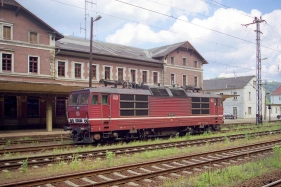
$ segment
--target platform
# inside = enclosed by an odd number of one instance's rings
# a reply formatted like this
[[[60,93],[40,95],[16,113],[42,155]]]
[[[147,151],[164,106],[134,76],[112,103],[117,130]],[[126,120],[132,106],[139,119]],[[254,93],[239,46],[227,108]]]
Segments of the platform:
[[[69,133],[69,131],[65,131],[62,129],[55,128],[51,130],[53,131],[48,132],[46,129],[41,129],[23,130],[16,130],[0,131],[0,140],[1,138],[14,137],[29,137],[49,135],[68,135]],[[224,124],[237,124],[242,123],[240,124],[251,123],[256,123],[255,118],[247,119],[241,119],[237,118],[239,119],[226,119],[224,120]],[[275,117],[276,118],[271,118],[271,121],[280,121],[280,125],[281,124],[281,120],[279,120]],[[263,121],[264,123],[268,122],[268,119]]]

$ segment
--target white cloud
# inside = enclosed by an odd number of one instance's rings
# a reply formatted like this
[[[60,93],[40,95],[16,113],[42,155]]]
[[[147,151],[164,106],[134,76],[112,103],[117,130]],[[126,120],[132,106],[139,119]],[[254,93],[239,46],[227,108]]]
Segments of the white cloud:
[[[226,9],[220,8],[214,12],[214,15],[204,19],[197,18],[189,20],[187,15],[180,15],[166,31],[155,31],[148,26],[136,24],[127,24],[117,31],[106,38],[106,41],[111,42],[134,46],[138,47],[141,44],[152,44],[154,47],[157,42],[160,46],[165,40],[165,44],[175,43],[181,41],[189,41],[210,64],[204,66],[204,78],[217,76],[222,77],[237,76],[252,75],[256,75],[256,40],[255,23],[243,28],[242,24],[252,23],[255,16],[260,16],[261,12],[257,10],[253,10],[248,15],[244,12],[233,9]],[[281,32],[268,25],[261,25],[261,31],[264,33],[261,37],[261,45],[277,50],[281,50],[280,44],[281,40]],[[273,62],[273,59],[277,58],[278,52],[267,48],[261,47],[261,51],[262,57],[268,57],[273,65],[269,66],[264,65],[262,71],[262,79],[272,79],[276,79],[276,75],[277,62]],[[275,11],[261,17],[274,26],[279,28],[280,26],[276,18],[281,16],[281,11]]]

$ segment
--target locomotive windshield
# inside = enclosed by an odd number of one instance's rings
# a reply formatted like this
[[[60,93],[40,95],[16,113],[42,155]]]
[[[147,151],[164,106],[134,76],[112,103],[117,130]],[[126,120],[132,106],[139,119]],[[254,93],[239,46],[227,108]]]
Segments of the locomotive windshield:
[[[69,105],[87,105],[88,103],[89,93],[71,93],[70,98]]]

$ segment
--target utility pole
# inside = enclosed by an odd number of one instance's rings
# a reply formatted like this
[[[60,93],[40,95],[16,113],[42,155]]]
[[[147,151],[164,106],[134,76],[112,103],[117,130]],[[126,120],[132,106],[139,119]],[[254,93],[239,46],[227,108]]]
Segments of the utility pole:
[[[256,24],[256,31],[255,29],[256,35],[256,80],[257,78],[256,83],[256,125],[258,124],[262,124],[262,91],[261,72],[261,62],[260,43],[260,33],[262,33],[260,30],[260,23],[263,22],[267,22],[264,20],[261,19],[263,18],[258,19],[256,16],[253,21],[253,23],[245,24],[242,25],[246,27],[252,24]]]

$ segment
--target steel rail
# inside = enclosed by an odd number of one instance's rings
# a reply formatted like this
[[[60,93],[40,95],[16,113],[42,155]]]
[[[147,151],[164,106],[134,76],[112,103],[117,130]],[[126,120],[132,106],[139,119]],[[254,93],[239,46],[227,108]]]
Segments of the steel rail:
[[[280,187],[281,185],[281,179],[276,181],[275,181],[261,187]]]
[[[73,143],[70,143],[66,144],[56,144],[48,145],[30,146],[22,147],[8,148],[0,149],[0,156],[6,153],[12,154],[14,153],[18,153],[31,152],[31,151],[35,152],[39,152],[43,150],[49,150],[57,148],[64,148],[68,147],[72,145],[76,145]],[[244,135],[245,137],[245,134],[234,134],[236,135],[220,136],[209,138],[205,138],[207,142],[209,139],[226,137],[230,138]],[[252,135],[260,133],[280,133],[281,131],[281,130],[275,130],[271,131],[265,131],[252,133],[248,133],[248,135]],[[189,141],[197,141],[201,139],[197,139],[195,140],[186,140]],[[185,141],[180,141],[180,143],[183,142],[187,142]],[[160,144],[162,144],[161,142]]]
[[[169,173],[176,172],[188,169],[199,166],[212,164],[224,161],[242,157],[247,157],[254,154],[271,151],[274,145],[280,145],[281,139],[270,141],[259,143],[253,144],[245,146],[238,146],[230,148],[189,155],[153,161],[142,163],[134,164],[123,166],[84,172],[77,173],[44,178],[7,184],[1,184],[0,187],[17,186],[35,186],[57,182],[61,182],[67,180],[75,179],[95,175],[100,175],[114,172],[118,171],[122,171],[152,165],[164,163],[167,163],[194,158],[213,155],[218,157],[215,157],[211,160],[200,161],[199,163],[190,164],[171,168],[166,169],[162,171],[152,171],[149,173],[142,174],[134,176],[130,176],[123,178],[114,180],[99,182],[95,183],[94,186],[106,186],[111,185],[122,184],[126,183],[130,181],[136,181],[147,178],[153,178],[153,177]],[[80,183],[79,186],[93,186],[93,184],[82,185]],[[224,154],[219,159],[217,154]],[[249,150],[252,148],[254,150]]]
[[[91,157],[91,158],[96,157],[105,157],[107,151],[113,152],[117,155],[125,154],[131,154],[148,150],[163,149],[173,147],[182,147],[199,145],[203,144],[204,145],[207,143],[211,143],[225,141],[225,137],[216,137],[212,138],[200,139],[195,140],[191,140],[175,142],[160,143],[148,145],[133,146],[129,146],[118,148],[111,148],[94,150],[88,151],[74,152],[59,154],[50,154],[39,156],[22,157],[18,158],[6,159],[0,160],[0,170],[17,169],[22,166],[23,161],[27,161],[28,166],[33,166],[44,165],[58,161],[70,161],[76,158],[83,159]],[[229,139],[231,140],[240,138],[244,138],[246,136],[243,134],[239,136],[230,136]],[[265,132],[266,135],[270,132]]]

